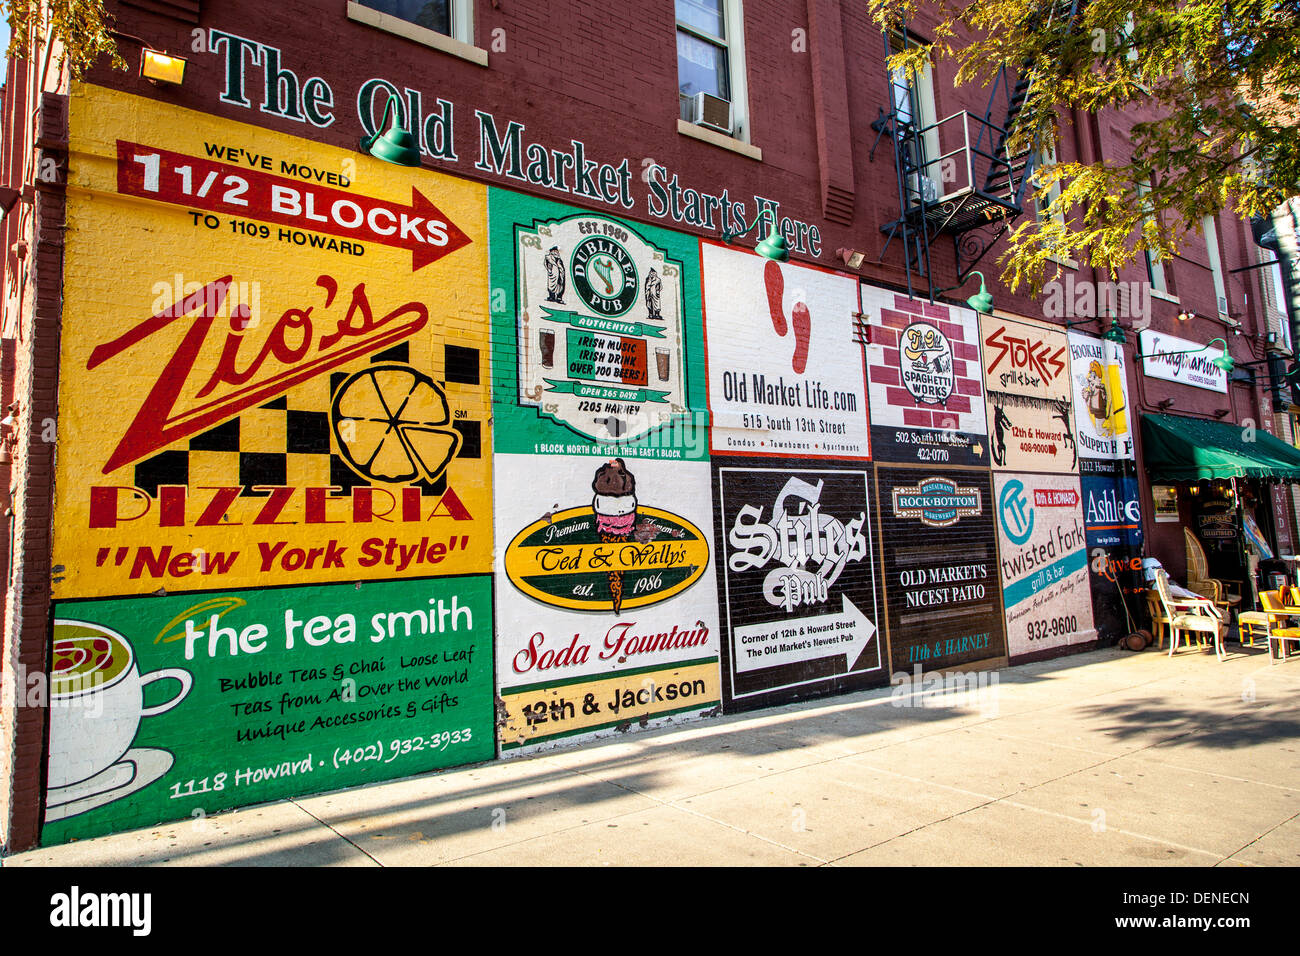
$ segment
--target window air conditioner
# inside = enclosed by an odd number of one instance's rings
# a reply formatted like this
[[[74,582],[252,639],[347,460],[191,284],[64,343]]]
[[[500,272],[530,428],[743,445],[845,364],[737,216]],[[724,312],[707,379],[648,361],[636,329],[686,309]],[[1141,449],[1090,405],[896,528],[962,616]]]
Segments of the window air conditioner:
[[[1218,304],[1218,310],[1220,315],[1228,315],[1228,303],[1226,297],[1219,296],[1217,300]]]
[[[694,94],[690,101],[690,122],[697,125],[728,135],[732,133],[731,103],[729,101],[705,92]]]
[[[914,205],[923,201],[927,204],[937,202],[941,194],[939,183],[930,177],[917,173],[908,176],[908,194],[909,202]]]

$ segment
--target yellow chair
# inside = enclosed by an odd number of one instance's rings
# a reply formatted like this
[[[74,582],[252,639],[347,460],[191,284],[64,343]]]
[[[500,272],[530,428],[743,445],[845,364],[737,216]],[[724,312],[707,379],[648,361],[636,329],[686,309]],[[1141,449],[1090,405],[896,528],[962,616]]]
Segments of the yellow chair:
[[[1254,646],[1255,638],[1260,637],[1267,641],[1272,621],[1267,613],[1251,611],[1252,612],[1240,612],[1237,617],[1238,640],[1240,644]],[[1266,592],[1260,592],[1261,603]]]
[[[1175,598],[1171,595],[1167,573],[1158,569],[1155,574],[1155,591],[1158,607],[1161,614],[1158,620],[1153,614],[1153,621],[1170,627],[1170,644],[1169,657],[1173,656],[1178,647],[1179,635],[1183,636],[1184,645],[1189,644],[1191,633],[1212,635],[1217,659],[1223,661],[1223,654],[1220,622],[1212,602],[1206,598],[1194,599]],[[1163,647],[1163,625],[1160,629],[1160,647]]]
[[[1283,592],[1273,591],[1261,591],[1259,597],[1268,620],[1264,635],[1267,639],[1270,663],[1280,660],[1284,661],[1288,659],[1287,647],[1289,643],[1300,643],[1300,628],[1289,626],[1290,615],[1284,611]],[[1278,655],[1274,656],[1273,647],[1276,642],[1278,646]]]

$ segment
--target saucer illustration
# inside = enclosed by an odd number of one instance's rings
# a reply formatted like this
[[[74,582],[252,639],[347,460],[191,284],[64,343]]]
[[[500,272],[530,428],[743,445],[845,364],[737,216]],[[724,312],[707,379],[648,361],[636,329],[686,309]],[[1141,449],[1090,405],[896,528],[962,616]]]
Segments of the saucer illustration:
[[[173,755],[165,750],[149,748],[134,748],[129,750],[113,765],[87,779],[48,791],[45,823],[49,823],[75,816],[135,793],[162,777],[171,767],[174,761]]]

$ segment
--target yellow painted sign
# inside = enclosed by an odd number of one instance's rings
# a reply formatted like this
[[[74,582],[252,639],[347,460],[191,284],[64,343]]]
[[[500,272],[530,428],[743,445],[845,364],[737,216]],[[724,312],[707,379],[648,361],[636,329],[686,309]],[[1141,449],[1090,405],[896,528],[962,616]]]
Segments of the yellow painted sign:
[[[54,560],[65,567],[56,598],[484,572],[491,570],[491,421],[488,356],[486,190],[475,184],[81,83],[72,93]]]
[[[667,715],[716,707],[720,699],[719,669],[715,660],[650,671],[642,671],[535,689],[524,689],[502,692],[506,716],[500,727],[500,738],[503,750],[547,740]]]
[[[579,506],[548,515],[520,531],[505,550],[504,565],[509,580],[525,594],[551,606],[584,610],[610,610],[613,590],[619,594],[618,610],[648,606],[663,601],[687,589],[702,575],[709,562],[709,547],[703,532],[686,519],[662,509],[640,506],[636,512],[641,523],[653,530],[638,535],[636,528],[624,534],[601,534],[597,530],[592,506]]]

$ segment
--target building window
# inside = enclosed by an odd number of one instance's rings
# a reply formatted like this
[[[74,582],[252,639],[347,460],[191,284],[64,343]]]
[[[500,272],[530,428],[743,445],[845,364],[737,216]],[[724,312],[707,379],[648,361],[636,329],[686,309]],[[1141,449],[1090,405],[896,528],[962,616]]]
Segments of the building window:
[[[452,0],[435,0],[431,3],[426,0],[357,0],[364,6],[394,16],[430,30],[449,36],[454,36],[452,29]]]
[[[1255,255],[1262,266],[1257,270],[1260,284],[1261,300],[1268,330],[1275,334],[1277,345],[1288,352],[1292,351],[1285,286],[1278,258],[1274,252],[1256,248]]]
[[[487,66],[487,51],[474,47],[473,0],[347,0],[347,15],[350,19],[473,62],[481,66]]]
[[[1217,303],[1217,313],[1224,316],[1228,316],[1228,305],[1226,289],[1214,217],[1206,215],[1203,219],[1203,230],[1206,243],[1208,259],[1213,276],[1215,292]]]
[[[1144,250],[1144,253],[1148,276],[1152,291],[1165,295],[1169,294],[1165,262],[1156,250]],[[1144,198],[1150,189],[1149,185],[1140,184],[1138,188],[1139,196]],[[1149,215],[1144,218],[1144,223],[1155,223],[1154,215]]]
[[[680,118],[686,122],[705,126],[748,143],[743,44],[743,20],[739,0],[676,0],[676,33],[678,64]],[[701,92],[729,104],[729,110],[711,102],[702,109],[696,100]]]
[[[1051,212],[1051,206],[1061,194],[1061,180],[1054,180],[1048,188],[1046,195],[1041,198],[1034,196],[1034,185],[1032,180],[1026,188],[1026,194],[1033,198],[1036,219],[1041,223],[1051,221],[1064,226],[1065,218],[1063,211],[1059,207]],[[1054,142],[1050,142],[1036,153],[1035,164],[1035,171],[1051,169],[1057,165],[1058,159]],[[1051,256],[1052,261],[1073,269],[1078,269],[1078,262],[1070,258],[1059,258]]]
[[[901,68],[890,72],[891,100],[899,126],[904,162],[908,178],[907,189],[909,205],[922,199],[931,201],[945,194],[943,186],[934,92],[930,64],[909,77]],[[890,53],[897,54],[924,41],[895,30],[889,33]],[[919,133],[920,148],[918,152],[913,133]]]
[[[1045,197],[1041,199],[1035,199],[1035,206],[1037,218],[1042,221],[1048,218],[1051,205],[1061,194],[1060,181],[1055,179],[1051,184]],[[1048,171],[1057,165],[1057,157],[1054,145],[1048,145],[1037,153],[1036,160],[1036,169]],[[1064,224],[1064,214],[1058,208],[1050,217],[1059,223]]]

